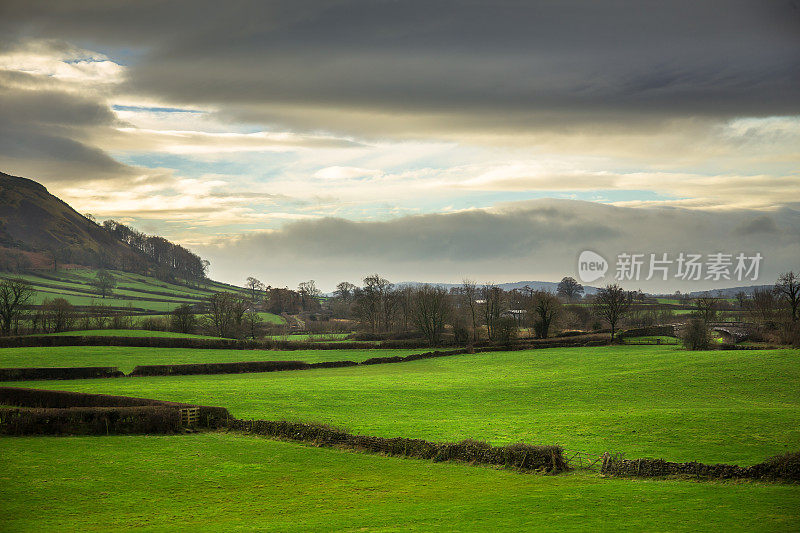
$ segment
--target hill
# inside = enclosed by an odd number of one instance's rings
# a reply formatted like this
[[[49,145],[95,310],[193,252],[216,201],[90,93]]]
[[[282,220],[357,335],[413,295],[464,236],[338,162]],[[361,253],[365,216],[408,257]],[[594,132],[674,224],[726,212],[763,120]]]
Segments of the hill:
[[[101,225],[81,214],[52,194],[42,185],[32,180],[0,173],[0,270],[20,272],[33,268],[57,270],[59,266],[73,265],[120,270],[153,276],[173,282],[178,279],[195,281],[204,279],[208,263],[192,252],[159,236],[146,235],[113,220],[107,220]]]
[[[30,271],[21,274],[15,273],[0,273],[0,278],[6,277],[23,278],[37,291],[31,304],[38,305],[48,299],[63,298],[81,310],[101,305],[114,310],[137,315],[154,315],[168,312],[182,304],[200,305],[213,293],[226,291],[245,296],[247,291],[241,288],[209,280],[205,280],[190,284],[177,282],[172,283],[150,276],[109,269],[107,273],[114,278],[116,284],[107,297],[102,298],[93,284],[98,272],[88,268]]]
[[[689,296],[693,298],[699,297],[710,293],[713,296],[723,298],[734,298],[738,293],[742,292],[750,296],[757,290],[762,290],[771,291],[775,285],[751,285],[749,286],[740,286],[718,289],[713,289],[705,291],[698,291],[690,292]]]
[[[145,263],[134,250],[117,240],[102,227],[79,213],[63,201],[48,192],[46,188],[33,180],[13,176],[0,172],[0,247],[5,248],[3,256],[20,255],[19,251],[30,252],[22,255],[28,259],[20,265],[43,266],[42,262],[51,264],[55,262],[83,264],[93,266],[99,266],[113,258],[118,262]]]

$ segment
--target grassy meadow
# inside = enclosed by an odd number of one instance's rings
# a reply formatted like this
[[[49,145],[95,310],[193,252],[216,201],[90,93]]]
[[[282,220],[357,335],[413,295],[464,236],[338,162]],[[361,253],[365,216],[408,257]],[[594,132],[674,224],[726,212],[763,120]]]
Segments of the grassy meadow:
[[[29,347],[0,349],[0,367],[10,368],[23,367],[101,366],[116,366],[124,372],[128,372],[138,365],[164,364],[212,363],[223,362],[297,360],[313,363],[327,361],[350,360],[359,362],[373,357],[392,356],[403,356],[424,351],[419,349],[369,349],[347,350],[251,350],[219,349],[144,348],[109,346],[65,346],[63,347]]]
[[[215,292],[226,291],[244,295],[249,294],[246,289],[209,280],[198,283],[183,284],[166,282],[153,277],[113,270],[107,271],[116,279],[116,284],[111,293],[103,299],[92,284],[96,277],[98,271],[90,269],[74,269],[21,274],[2,274],[0,277],[22,278],[28,281],[36,291],[31,303],[35,305],[41,304],[45,299],[64,298],[74,306],[85,307],[101,304],[110,307],[129,311],[143,318],[149,314],[163,314],[171,311],[181,304],[197,304]],[[260,313],[262,320],[274,324],[285,323],[282,317],[269,313]]]
[[[800,492],[796,486],[755,483],[722,483],[604,479],[592,473],[578,472],[552,476],[518,473],[501,469],[383,457],[300,445],[232,434],[210,433],[180,436],[0,438],[0,455],[13,458],[0,474],[0,528],[6,531],[90,530],[201,531],[265,530],[280,531],[366,531],[617,530],[624,525],[636,530],[667,531],[719,530],[724,531],[793,531],[800,522]]]
[[[800,448],[800,370],[797,350],[691,352],[668,346],[616,346],[591,348],[559,348],[454,356],[406,363],[292,372],[27,382],[19,385],[54,389],[117,394],[225,406],[237,417],[325,422],[359,433],[447,441],[475,438],[501,444],[522,441],[533,444],[560,444],[570,449],[598,454],[608,451],[625,453],[629,457],[661,457],[671,460],[754,464],[769,456]],[[135,364],[167,362],[173,353],[187,362],[214,356],[215,360],[265,360],[266,351],[170,350],[121,348],[117,356],[102,363],[126,367],[121,358],[145,349],[149,360],[137,359]],[[314,352],[272,352],[276,358],[313,361]],[[17,362],[30,360],[22,348],[2,350],[3,366],[11,366],[8,353],[16,351]],[[354,358],[354,351],[334,351],[318,354],[330,360]],[[90,348],[71,349],[77,354]]]
[[[248,530],[302,531],[315,530],[615,530],[691,531],[699,528],[732,531],[796,531],[800,526],[800,486],[753,482],[607,479],[588,469],[554,476],[524,474],[504,469],[384,457],[223,432],[173,436],[41,437],[0,437],[0,456],[12,458],[0,474],[0,530]],[[630,457],[660,457],[670,460],[754,464],[769,456],[800,449],[800,350],[690,352],[669,345],[624,346],[545,349],[460,355],[398,364],[269,373],[22,382],[3,385],[117,394],[226,406],[237,417],[324,422],[361,434],[413,437],[446,442],[474,438],[501,444],[522,441],[533,444],[561,444],[568,450],[600,455],[607,450]],[[111,347],[0,348],[0,366],[118,366],[127,372],[137,364],[259,360],[361,360],[378,355],[406,355],[420,350],[219,350]]]

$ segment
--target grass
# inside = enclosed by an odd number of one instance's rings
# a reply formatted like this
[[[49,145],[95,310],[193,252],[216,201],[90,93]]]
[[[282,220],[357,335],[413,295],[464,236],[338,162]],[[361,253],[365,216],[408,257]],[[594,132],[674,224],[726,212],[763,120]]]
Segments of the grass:
[[[225,406],[237,417],[326,422],[361,434],[414,437],[442,441],[476,438],[500,444],[522,441],[533,444],[557,444],[598,455],[605,451],[623,452],[629,457],[661,457],[671,460],[755,464],[767,457],[800,448],[800,368],[797,350],[691,352],[668,346],[617,346],[613,347],[544,349],[456,356],[406,363],[363,367],[237,375],[104,379],[24,383],[39,388],[110,393]],[[146,358],[155,363],[172,357],[223,360],[220,351],[178,350],[158,358],[152,350]],[[126,352],[129,361],[146,359],[123,347],[117,357],[108,357],[101,364],[119,364]],[[310,360],[311,353],[279,352],[281,359]],[[239,351],[234,360],[264,359],[265,351],[252,358]],[[31,349],[27,354],[40,364],[42,349]],[[84,349],[68,351],[71,365]],[[109,352],[109,348],[98,349],[96,365]],[[5,349],[0,356],[8,362],[13,349]],[[319,355],[333,359],[346,355],[326,352]],[[16,351],[16,361],[28,361],[24,352]]]
[[[259,312],[258,315],[266,324],[275,324],[280,325],[285,323],[285,319],[281,316],[265,312]],[[136,315],[136,319],[140,322],[145,319],[151,318],[162,319],[169,319],[169,316],[165,314],[152,314],[148,315]],[[204,315],[202,313],[198,313],[194,316],[199,319]]]
[[[264,312],[259,312],[258,315],[261,320],[268,324],[276,324],[280,325],[285,323],[285,319],[278,315],[272,313]]]
[[[81,330],[47,334],[47,336],[89,336],[112,337],[149,337],[188,338],[211,339],[218,339],[218,337],[164,331],[160,331],[133,329],[102,329],[98,330]]]
[[[626,526],[637,530],[686,531],[698,529],[729,531],[795,531],[800,521],[800,491],[797,486],[750,483],[701,483],[681,481],[635,481],[600,478],[586,473],[545,476],[517,473],[505,470],[359,454],[272,441],[255,437],[214,433],[180,436],[134,437],[0,438],[0,455],[10,458],[0,475],[0,518],[4,530],[23,531],[121,529],[208,531],[253,530],[292,531],[369,531],[616,530]]]
[[[369,358],[379,356],[407,355],[425,350],[420,349],[340,350],[232,350],[210,349],[156,348],[145,348],[106,346],[91,347],[40,347],[6,348],[0,349],[0,367],[12,368],[17,367],[94,366],[117,366],[124,372],[130,372],[136,365],[153,364],[172,364],[253,361],[284,360],[298,360],[309,362],[347,360],[362,361]]]
[[[96,271],[89,269],[42,271],[41,273],[13,274],[2,274],[0,277],[20,277],[29,281],[37,292],[32,302],[36,306],[46,298],[63,297],[72,304],[78,306],[87,306],[99,303],[109,306],[123,308],[129,304],[139,312],[169,312],[182,303],[198,303],[214,292],[227,291],[245,295],[247,290],[209,280],[196,286],[165,282],[151,277],[119,271],[108,271],[118,280],[113,295],[103,299],[98,296],[91,284],[96,276]],[[266,319],[273,323],[284,323],[282,318],[271,315]]]

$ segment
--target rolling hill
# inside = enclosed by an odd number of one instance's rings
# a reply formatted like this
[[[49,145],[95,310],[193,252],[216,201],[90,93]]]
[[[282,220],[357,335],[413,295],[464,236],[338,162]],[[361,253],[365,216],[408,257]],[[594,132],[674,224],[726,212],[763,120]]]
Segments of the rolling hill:
[[[37,305],[46,300],[63,298],[81,310],[99,305],[141,316],[167,313],[182,304],[199,305],[213,293],[226,291],[246,295],[246,289],[210,280],[202,274],[189,277],[186,270],[171,269],[142,249],[159,246],[158,252],[177,264],[177,259],[198,263],[201,259],[189,251],[160,237],[144,235],[117,223],[101,225],[79,213],[35,181],[0,172],[0,278],[12,277],[26,279],[36,291],[32,304]],[[103,268],[114,278],[115,284],[111,294],[102,299],[94,285],[99,267]],[[270,322],[283,322],[280,317],[264,313],[264,319]]]
[[[117,240],[102,227],[79,213],[63,201],[48,192],[46,188],[33,180],[13,176],[0,172],[0,245],[8,256],[11,250],[28,252],[25,256],[36,266],[54,262],[83,264],[89,266],[100,266],[104,261],[118,263],[126,261],[132,263],[141,263],[145,260],[127,245]]]

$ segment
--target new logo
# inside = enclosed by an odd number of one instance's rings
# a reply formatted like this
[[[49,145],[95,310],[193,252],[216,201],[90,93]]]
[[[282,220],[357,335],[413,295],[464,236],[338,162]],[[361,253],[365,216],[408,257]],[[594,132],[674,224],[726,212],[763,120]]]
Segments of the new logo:
[[[608,269],[608,262],[600,255],[592,251],[587,250],[580,253],[578,261],[578,273],[581,281],[587,283],[595,281],[603,277]]]

